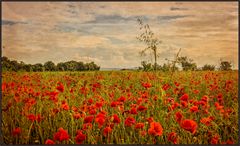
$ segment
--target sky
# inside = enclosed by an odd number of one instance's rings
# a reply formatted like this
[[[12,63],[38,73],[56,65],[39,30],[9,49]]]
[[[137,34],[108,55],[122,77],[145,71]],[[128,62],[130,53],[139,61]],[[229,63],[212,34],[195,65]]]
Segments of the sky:
[[[157,46],[159,55],[158,60],[158,64],[167,63],[166,58],[170,60],[173,59],[179,49],[182,49],[180,56],[186,56],[192,59],[200,67],[206,64],[218,65],[221,60],[232,61],[234,68],[238,68],[238,2],[2,2],[2,56],[7,56],[8,58],[32,64],[39,63],[44,63],[50,60],[56,64],[60,62],[64,62],[72,60],[78,61],[89,62],[93,61],[103,68],[122,68],[137,67],[141,65],[141,61],[145,60],[149,62],[154,61],[150,51],[147,52],[147,56],[140,56],[139,52],[147,46],[143,43],[138,41],[136,37],[141,34],[137,20],[139,18],[149,25],[154,34],[154,36],[163,42]]]

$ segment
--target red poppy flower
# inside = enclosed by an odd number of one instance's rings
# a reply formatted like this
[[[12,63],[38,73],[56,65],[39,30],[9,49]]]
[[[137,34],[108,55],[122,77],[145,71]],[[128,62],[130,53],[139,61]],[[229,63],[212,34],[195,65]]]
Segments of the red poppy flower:
[[[188,94],[185,94],[181,96],[180,99],[182,101],[186,101],[187,102],[189,97]]]
[[[55,142],[53,140],[49,139],[48,138],[45,142],[45,144],[55,144]]]
[[[218,144],[219,142],[219,137],[220,136],[216,135],[212,137],[210,141],[210,144]]]
[[[105,122],[105,115],[104,115],[100,113],[101,114],[97,114],[99,115],[95,118],[96,124],[97,122],[100,129],[102,126]]]
[[[153,122],[154,121],[153,117],[150,117],[145,119],[147,120],[149,124]]]
[[[198,112],[198,107],[197,106],[193,106],[190,108],[190,112],[194,113],[192,112]]]
[[[133,107],[132,109],[131,107],[130,113],[133,114],[137,114],[137,109]]]
[[[197,123],[195,121],[188,119],[186,119],[182,121],[180,125],[182,128],[192,133],[192,134],[196,134],[195,133],[197,129]]]
[[[103,134],[105,137],[109,135],[112,131],[112,128],[109,126],[105,128],[104,127]]]
[[[148,133],[144,130],[140,132],[141,136],[144,136]]]
[[[92,123],[92,122],[94,118],[94,116],[88,116],[84,118],[84,123]]]
[[[206,102],[208,102],[208,96],[204,95],[201,100],[201,101]]]
[[[129,127],[133,125],[134,123],[135,125],[135,121],[136,122],[134,118],[130,117],[129,117],[127,118],[126,118],[125,122],[125,126],[128,126]]]
[[[177,133],[173,132],[172,132],[168,134],[168,141],[173,142],[175,144],[177,144]]]
[[[22,130],[20,129],[22,128],[18,127],[14,129],[12,133],[13,136],[19,136],[20,135]]]
[[[74,113],[73,115],[74,119],[78,119],[81,118],[81,114],[77,112],[78,113]]]
[[[91,104],[93,103],[93,99],[91,97],[89,100],[88,98],[88,103]]]
[[[57,90],[60,90],[58,91],[63,92],[64,91],[64,87],[62,83],[58,83]]]
[[[31,121],[33,122],[37,119],[36,118],[34,114],[30,114],[26,117]]]
[[[113,123],[115,123],[119,124],[120,123],[120,119],[119,119],[118,115],[114,114],[113,117]]]
[[[90,123],[87,123],[83,124],[82,130],[92,129],[92,124]]]
[[[162,88],[164,91],[168,90],[171,86],[168,84],[164,84]]]
[[[146,88],[146,89],[152,87],[151,83],[142,83],[142,86]]]
[[[119,104],[119,102],[115,101],[114,100],[111,104],[111,107],[117,107]]]
[[[160,123],[156,122],[152,122],[150,125],[150,129],[149,127],[148,132],[150,135],[157,136],[161,136],[163,133],[163,129]]]
[[[89,112],[90,115],[95,115],[97,111],[95,109],[91,109]]]
[[[234,144],[234,141],[230,139],[229,138],[226,142],[226,144]]]
[[[58,133],[57,131],[54,135],[54,140],[57,140],[61,142],[65,140],[69,140],[69,136],[67,130],[65,130],[61,127],[60,129],[59,127]]]
[[[181,101],[182,108],[183,106],[185,109],[188,105],[189,104],[185,101]]]
[[[103,102],[96,102],[95,106],[98,108],[101,108],[103,106]]]
[[[82,144],[85,139],[86,139],[86,135],[81,132],[83,131],[79,130],[78,129],[77,134],[75,138],[77,144]]]
[[[144,127],[144,123],[138,123],[135,125],[135,129],[143,129]]]
[[[125,102],[126,98],[123,96],[121,96],[117,101],[121,102]]]
[[[183,118],[183,116],[181,112],[176,112],[175,117],[176,120],[179,124]]]
[[[141,105],[136,109],[139,111],[143,111],[147,110],[147,108]]]
[[[212,118],[208,117],[207,118],[203,118],[199,121],[202,123],[206,125],[206,126],[210,126],[211,124]]]
[[[35,117],[37,122],[41,122],[44,118],[39,114],[36,116]]]

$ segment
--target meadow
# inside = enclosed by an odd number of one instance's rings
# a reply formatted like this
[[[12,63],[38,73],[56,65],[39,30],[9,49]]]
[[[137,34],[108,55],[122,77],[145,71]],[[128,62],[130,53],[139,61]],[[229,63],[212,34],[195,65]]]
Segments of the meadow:
[[[169,73],[157,72],[117,71],[95,71],[91,72],[35,72],[30,73],[24,72],[2,72],[2,130],[3,142],[6,144],[238,144],[238,138],[238,71],[180,71],[175,73],[173,77],[170,77]]]

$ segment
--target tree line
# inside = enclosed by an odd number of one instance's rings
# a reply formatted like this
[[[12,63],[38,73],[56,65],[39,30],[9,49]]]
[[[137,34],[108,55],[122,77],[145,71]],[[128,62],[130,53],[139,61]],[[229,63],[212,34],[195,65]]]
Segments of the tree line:
[[[2,59],[1,60],[2,70],[5,71],[16,71],[14,72],[21,71],[34,72],[53,71],[91,71],[100,70],[100,66],[96,65],[94,62],[86,63],[74,61],[61,62],[55,65],[52,61],[48,61],[43,64],[39,63],[35,64],[27,64],[22,61],[19,62],[15,60],[11,60],[8,58],[4,56],[0,58]]]
[[[218,70],[227,71],[232,70],[232,66],[231,62],[227,61],[221,61],[218,69],[215,65],[207,64],[206,64],[202,67],[197,67],[197,64],[191,59],[186,56],[182,57],[178,57],[176,63],[177,61],[178,66],[174,66],[174,70],[180,70],[179,66],[180,67],[181,67],[183,71],[201,71],[199,70],[206,71],[211,71]],[[171,71],[172,67],[173,67],[171,63],[165,63],[162,65],[156,64],[147,63],[146,61],[142,61],[141,64],[142,66],[137,69],[145,71],[150,71],[157,70],[167,72],[167,71]]]

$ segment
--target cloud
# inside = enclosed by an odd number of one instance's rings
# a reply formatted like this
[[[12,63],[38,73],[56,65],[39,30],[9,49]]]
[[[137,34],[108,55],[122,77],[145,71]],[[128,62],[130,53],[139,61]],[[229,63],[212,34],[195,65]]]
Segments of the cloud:
[[[2,25],[8,25],[12,26],[10,25],[23,24],[27,24],[27,22],[16,21],[6,20],[2,20]]]
[[[188,8],[176,7],[171,7],[170,10],[173,11],[179,11],[190,10]]]
[[[174,15],[170,16],[159,16],[156,18],[160,20],[161,21],[167,20],[166,21],[174,20],[187,17],[191,17],[194,15]]]

